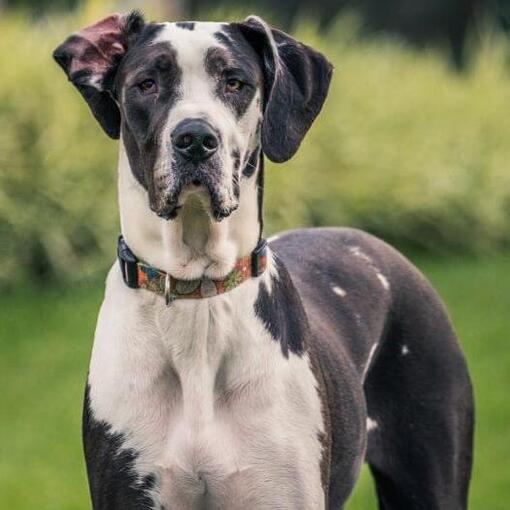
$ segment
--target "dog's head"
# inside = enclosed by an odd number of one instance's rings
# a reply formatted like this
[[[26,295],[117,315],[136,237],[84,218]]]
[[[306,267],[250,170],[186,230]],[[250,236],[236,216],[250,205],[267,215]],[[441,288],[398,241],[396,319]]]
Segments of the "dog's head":
[[[110,137],[117,138],[121,135],[133,173],[138,181],[147,191],[151,210],[164,219],[174,218],[188,193],[200,193],[209,200],[211,216],[220,221],[238,206],[240,179],[249,178],[260,148],[272,161],[283,162],[293,156],[322,106],[328,90],[332,68],[322,55],[281,32],[270,28],[259,18],[251,17],[241,23],[146,23],[137,12],[126,15],[114,14],[72,35],[54,51],[54,57],[86,100],[93,114]]]

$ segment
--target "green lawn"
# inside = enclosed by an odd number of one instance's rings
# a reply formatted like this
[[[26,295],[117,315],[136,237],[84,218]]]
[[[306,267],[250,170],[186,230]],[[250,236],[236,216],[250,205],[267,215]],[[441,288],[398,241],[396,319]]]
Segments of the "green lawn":
[[[22,291],[0,297],[0,423],[0,508],[19,510],[77,510],[89,508],[86,482],[82,458],[80,432],[81,399],[96,315],[101,300],[102,285],[85,285],[65,292],[57,289]],[[452,260],[419,264],[439,290],[447,303],[467,354],[474,382],[477,400],[477,426],[475,468],[471,496],[471,509],[507,510],[510,497],[510,400],[508,396],[510,385],[510,258],[486,261]],[[365,472],[347,509],[360,510],[376,508],[369,476]]]

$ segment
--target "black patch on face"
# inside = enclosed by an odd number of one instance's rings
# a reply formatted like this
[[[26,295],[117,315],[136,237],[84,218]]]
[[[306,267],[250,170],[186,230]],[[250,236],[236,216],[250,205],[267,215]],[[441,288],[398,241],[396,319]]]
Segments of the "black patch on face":
[[[127,154],[133,174],[141,185],[149,191],[149,197],[152,205],[156,206],[157,198],[167,186],[168,176],[163,175],[158,177],[154,175],[154,168],[159,152],[160,136],[170,110],[178,98],[178,89],[181,78],[181,70],[177,64],[176,52],[168,42],[148,44],[157,34],[161,27],[151,28],[143,33],[139,41],[127,54],[116,78],[115,88],[122,100],[121,108],[123,113],[121,128]],[[144,94],[138,86],[146,80],[153,80],[156,84],[157,92]]]
[[[302,355],[306,347],[306,343],[309,333],[308,321],[299,296],[283,263],[275,255],[274,259],[277,272],[277,276],[272,278],[270,294],[267,289],[265,283],[260,283],[258,296],[254,306],[257,317],[262,321],[274,340],[280,343],[282,352],[285,357],[289,358],[289,351],[297,355]]]
[[[222,32],[217,32],[214,37],[226,48],[211,48],[206,55],[206,70],[217,82],[216,95],[233,110],[237,118],[241,118],[250,105],[257,90],[262,84],[262,73],[256,53],[237,31],[230,26],[224,28],[228,35]],[[239,80],[243,86],[237,92],[228,92],[227,87],[228,80]]]
[[[176,26],[182,29],[192,31],[195,29],[195,23],[193,22],[180,22],[176,23]]]
[[[262,236],[263,229],[264,225],[263,210],[264,186],[264,158],[261,152],[259,160],[259,168],[257,176],[257,183],[258,205],[258,217],[260,229],[260,236]]]
[[[258,165],[260,149],[260,147],[257,147],[250,155],[246,164],[243,170],[243,176],[249,178],[254,174],[257,169]]]
[[[142,46],[154,40],[163,28],[163,25],[155,23],[147,23],[143,28],[140,34],[136,40],[136,46]]]
[[[122,434],[110,433],[110,426],[104,422],[99,422],[94,419],[90,408],[89,389],[87,384],[85,396],[83,419],[83,437],[87,471],[92,502],[93,510],[110,510],[120,508],[127,510],[150,510],[154,508],[153,502],[149,495],[149,491],[155,488],[155,476],[149,475],[139,482],[134,466],[138,453],[132,449],[122,449],[125,439]]]
[[[239,180],[240,160],[240,152],[236,149],[231,154],[233,162],[232,178],[233,190],[235,198],[239,200],[240,192]]]
[[[236,150],[232,151],[231,158],[232,156],[233,164],[235,169],[239,169],[240,161],[240,154],[239,150],[235,149]]]

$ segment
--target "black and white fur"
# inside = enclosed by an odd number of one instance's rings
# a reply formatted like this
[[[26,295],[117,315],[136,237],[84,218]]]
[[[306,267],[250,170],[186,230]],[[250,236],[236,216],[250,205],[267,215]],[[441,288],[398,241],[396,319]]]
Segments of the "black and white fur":
[[[83,434],[93,509],[183,509],[341,509],[351,492],[363,462],[367,460],[374,475],[381,509],[466,509],[471,466],[473,411],[471,387],[464,358],[441,301],[423,277],[395,250],[367,234],[350,229],[329,228],[291,231],[271,241],[268,271],[225,294],[207,299],[176,301],[168,308],[160,295],[125,286],[117,263],[110,271],[96,331],[85,400]],[[96,118],[111,137],[120,139],[119,194],[122,234],[138,258],[181,279],[221,278],[231,270],[235,261],[254,250],[262,231],[263,154],[280,163],[292,157],[325,101],[332,68],[322,55],[253,17],[241,23],[145,23],[137,14],[111,16],[68,38],[55,52],[55,58],[87,101]],[[176,131],[190,121],[198,121],[218,142],[213,154],[196,161],[180,157],[174,141]]]

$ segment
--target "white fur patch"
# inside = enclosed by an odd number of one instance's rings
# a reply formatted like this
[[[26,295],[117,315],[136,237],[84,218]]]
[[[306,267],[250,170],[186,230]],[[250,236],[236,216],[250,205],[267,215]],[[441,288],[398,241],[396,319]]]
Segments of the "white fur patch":
[[[371,257],[362,251],[360,247],[356,246],[353,246],[349,248],[350,252],[357,257],[361,258],[362,259],[371,265],[373,265],[373,261]]]
[[[372,346],[369,352],[366,363],[365,364],[362,376],[362,377],[363,382],[365,379],[371,364],[373,357],[378,346],[377,342],[372,345]]]
[[[382,273],[378,272],[377,271],[376,275],[379,280],[384,288],[389,291],[390,285],[388,280]]]
[[[133,290],[126,287],[115,264],[108,277],[105,299],[99,316],[89,374],[91,406],[94,418],[111,424],[112,430],[126,436],[125,447],[137,450],[136,471],[140,479],[149,474],[156,474],[158,490],[153,493],[156,505],[162,504],[168,508],[187,508],[184,498],[198,498],[203,488],[200,476],[204,477],[209,491],[220,497],[220,508],[239,508],[230,501],[245,503],[248,508],[324,508],[324,496],[320,480],[320,466],[322,447],[317,434],[324,431],[317,385],[307,355],[300,357],[290,353],[288,360],[282,355],[281,348],[254,313],[254,301],[258,295],[259,281],[254,279],[225,294],[210,299],[177,301],[168,309],[161,297],[147,290]],[[269,280],[273,270],[270,256],[270,268],[260,277]]]
[[[338,286],[333,286],[332,289],[332,291],[336,294],[341,297],[345,297],[347,294],[347,292],[342,288]]]
[[[390,289],[390,284],[388,280],[385,275],[383,275],[379,269],[375,264],[372,258],[361,250],[361,248],[357,246],[353,246],[348,249],[353,255],[365,261],[375,272],[377,278],[385,289],[388,290]]]
[[[367,428],[367,432],[370,432],[378,428],[378,425],[377,421],[374,420],[369,417],[367,417],[366,428]]]

